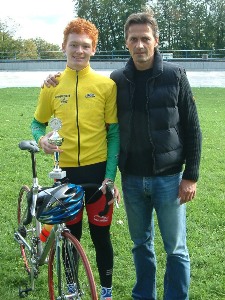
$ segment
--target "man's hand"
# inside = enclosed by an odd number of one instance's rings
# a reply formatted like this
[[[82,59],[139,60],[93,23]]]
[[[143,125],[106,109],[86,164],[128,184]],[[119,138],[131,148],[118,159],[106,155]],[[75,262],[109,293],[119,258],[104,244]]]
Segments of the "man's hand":
[[[44,85],[49,88],[49,87],[53,86],[53,87],[57,86],[59,82],[58,83],[57,77],[58,77],[62,74],[59,72],[54,75],[50,74],[49,74],[45,80],[44,81],[44,82],[41,87],[42,89],[44,86]]]
[[[180,200],[180,204],[182,204],[190,201],[194,198],[196,194],[197,184],[196,182],[190,180],[186,180],[182,179],[179,188],[179,192],[178,197]]]
[[[59,149],[58,146],[54,145],[49,143],[48,139],[52,136],[53,132],[54,131],[50,132],[44,136],[40,139],[39,144],[43,150],[46,154],[51,154],[55,152],[63,152],[63,150]]]

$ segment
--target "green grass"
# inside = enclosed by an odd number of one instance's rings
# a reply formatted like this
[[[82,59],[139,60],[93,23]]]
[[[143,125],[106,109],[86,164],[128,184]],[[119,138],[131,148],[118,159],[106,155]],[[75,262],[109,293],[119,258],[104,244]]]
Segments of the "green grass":
[[[201,175],[196,199],[187,205],[187,221],[188,243],[192,267],[190,295],[190,300],[218,300],[225,299],[225,274],[224,270],[225,260],[225,252],[224,248],[225,238],[225,218],[224,214],[225,196],[225,89],[219,88],[193,88],[200,118],[203,135],[203,149],[201,167]],[[13,235],[16,225],[17,197],[19,189],[22,184],[30,184],[31,171],[29,154],[18,149],[18,142],[23,139],[32,139],[29,127],[36,106],[39,88],[7,88],[0,90],[0,107],[1,115],[0,146],[1,154],[0,158],[1,186],[0,214],[1,218],[0,226],[1,240],[0,255],[1,259],[0,276],[0,298],[5,300],[18,299],[18,287],[26,284],[28,278],[21,265],[19,246],[14,242]],[[114,300],[131,300],[130,294],[135,280],[135,275],[131,252],[132,244],[129,237],[123,203],[115,211],[111,232],[115,255],[114,282]],[[158,264],[158,299],[162,299],[163,289],[163,281],[165,262],[165,254],[160,235],[157,228],[156,233],[156,248]],[[29,295],[29,299],[48,300],[47,279],[47,271],[46,266],[40,268],[40,274],[36,284],[36,291]],[[51,184],[47,174],[52,168],[52,159],[41,152],[37,158],[39,181],[42,185]],[[82,243],[86,250],[96,278],[96,282],[99,283],[95,265],[94,250],[88,232],[87,225],[85,225]],[[118,173],[117,183],[120,188],[120,178]]]

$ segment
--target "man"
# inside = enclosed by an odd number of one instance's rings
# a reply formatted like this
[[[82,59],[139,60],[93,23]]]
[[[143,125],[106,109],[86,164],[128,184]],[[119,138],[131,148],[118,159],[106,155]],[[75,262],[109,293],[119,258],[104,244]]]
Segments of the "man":
[[[167,256],[164,284],[164,300],[185,300],[189,299],[190,271],[190,260],[186,242],[186,202],[190,201],[196,196],[196,185],[199,175],[199,170],[201,151],[201,132],[196,107],[190,86],[184,70],[177,65],[167,62],[163,62],[162,55],[158,52],[159,36],[158,26],[152,10],[143,13],[131,14],[125,24],[125,41],[131,57],[124,68],[112,72],[111,77],[117,84],[117,105],[120,134],[120,144],[119,167],[121,173],[123,194],[131,238],[134,244],[132,251],[136,270],[136,282],[132,291],[132,299],[157,300],[156,287],[156,257],[154,249],[154,234],[153,211],[156,212],[159,227]],[[55,84],[50,79],[47,84]]]
[[[186,241],[186,210],[185,203],[192,200],[196,194],[196,185],[199,175],[199,170],[201,147],[201,134],[196,107],[189,83],[184,70],[179,66],[163,61],[162,56],[157,49],[159,41],[159,33],[157,24],[152,11],[143,13],[131,14],[124,25],[126,46],[129,50],[131,57],[124,69],[116,70],[110,75],[117,85],[117,100],[118,118],[120,129],[120,145],[119,168],[121,172],[123,193],[131,238],[134,244],[133,255],[136,271],[136,283],[132,292],[133,299],[156,299],[156,261],[154,249],[154,237],[153,208],[156,212],[159,227],[167,256],[167,260],[164,281],[164,300],[187,300],[190,281],[190,261]],[[185,163],[184,171],[181,169]]]
[[[116,85],[112,80],[96,73],[90,66],[90,59],[95,53],[98,37],[98,31],[95,25],[81,18],[77,18],[69,23],[64,31],[64,37],[62,48],[67,58],[67,66],[59,77],[59,83],[56,88],[43,88],[40,93],[38,105],[31,125],[33,135],[45,153],[51,154],[55,151],[60,151],[60,168],[66,171],[67,177],[71,183],[79,184],[86,183],[94,183],[103,185],[110,180],[114,181],[116,175],[119,146],[119,136],[116,105]],[[99,273],[101,286],[101,300],[112,300],[113,249],[110,238],[110,228],[113,210],[113,204],[111,204],[108,213],[102,217],[97,214],[105,207],[105,197],[95,202],[89,200],[94,193],[86,190],[86,207],[91,237],[95,247],[97,265]],[[53,114],[62,121],[62,127],[59,133],[65,140],[60,148],[48,142],[52,132],[46,134],[46,125]],[[82,233],[82,211],[73,221],[67,224],[72,233],[80,240]],[[75,287],[68,286],[72,294]]]

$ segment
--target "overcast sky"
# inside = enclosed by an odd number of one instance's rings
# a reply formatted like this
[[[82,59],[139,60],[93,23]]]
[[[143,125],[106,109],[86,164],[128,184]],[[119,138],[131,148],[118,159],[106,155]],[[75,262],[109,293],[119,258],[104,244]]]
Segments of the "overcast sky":
[[[18,29],[15,36],[16,38],[20,37],[23,39],[36,38],[40,37],[50,43],[57,44],[61,47],[63,35],[63,31],[68,22],[74,18],[74,3],[70,0],[7,0],[1,5],[0,12],[0,20],[3,21],[7,20],[7,18],[11,18],[18,25]]]

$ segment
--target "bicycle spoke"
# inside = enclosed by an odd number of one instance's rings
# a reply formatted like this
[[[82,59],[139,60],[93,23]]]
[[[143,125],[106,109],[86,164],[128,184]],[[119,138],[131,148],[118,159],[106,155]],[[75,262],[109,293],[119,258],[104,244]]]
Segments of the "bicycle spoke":
[[[88,261],[83,249],[80,244],[71,234],[67,232],[62,232],[62,238],[60,241],[60,251],[54,246],[51,250],[49,258],[49,291],[51,300],[61,297],[60,299],[89,300],[97,300],[96,289],[94,280],[92,272]],[[60,269],[62,273],[57,273]],[[57,254],[61,253],[60,258]]]

